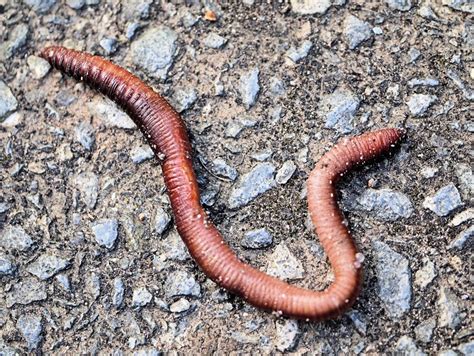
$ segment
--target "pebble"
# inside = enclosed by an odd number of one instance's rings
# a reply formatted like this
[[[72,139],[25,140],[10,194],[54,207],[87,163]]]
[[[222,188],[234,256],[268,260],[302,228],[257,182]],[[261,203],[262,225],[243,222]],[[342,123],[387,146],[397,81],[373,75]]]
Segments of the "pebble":
[[[137,146],[131,149],[130,153],[130,157],[133,163],[138,164],[139,164],[154,157],[154,153],[150,146],[146,145],[147,146]]]
[[[228,137],[234,138],[238,138],[241,132],[246,128],[250,128],[255,126],[257,122],[255,120],[248,118],[243,118],[241,119],[235,119],[228,123],[225,132],[225,136]]]
[[[361,196],[357,197],[357,202],[363,210],[372,212],[375,217],[376,218],[383,221],[395,221],[401,218],[409,218],[413,212],[413,206],[408,196],[400,192],[389,189],[366,189]]]
[[[403,336],[401,337],[400,337],[395,346],[394,350],[395,354],[405,355],[418,356],[425,356],[426,354],[419,349],[416,344],[414,340],[408,336]]]
[[[0,230],[0,247],[1,247],[8,251],[9,250],[26,251],[30,249],[33,245],[33,241],[30,236],[26,233],[22,227],[9,225]]]
[[[44,254],[40,256],[34,261],[27,266],[26,270],[37,277],[41,280],[46,280],[53,276],[59,272],[69,267],[71,263],[69,260],[65,259],[52,255]]]
[[[414,329],[415,335],[417,340],[427,343],[431,341],[432,340],[434,328],[436,327],[436,322],[435,318],[431,318],[424,321],[417,325]]]
[[[417,48],[411,47],[408,52],[408,54],[409,62],[412,63],[416,62],[420,57],[421,55],[421,53]]]
[[[447,6],[455,10],[464,12],[474,14],[474,3],[470,0],[444,0],[442,1],[443,5]]]
[[[409,265],[409,261],[403,256],[392,249],[386,244],[380,241],[374,241],[373,246],[375,251],[378,292],[379,297],[382,301],[385,309],[390,317],[397,320],[409,310],[412,297],[411,278],[411,271]]]
[[[212,173],[220,177],[222,177],[230,179],[231,181],[235,181],[238,175],[238,173],[236,169],[230,166],[226,163],[224,159],[220,158],[216,159],[212,161],[211,169]]]
[[[178,113],[180,113],[190,108],[194,103],[197,99],[197,93],[195,89],[193,88],[189,88],[185,89],[180,89],[176,90],[173,96],[172,100],[173,106]]]
[[[360,101],[358,97],[350,91],[345,89],[337,89],[331,94],[323,96],[319,104],[319,115],[323,116],[326,119],[325,124],[325,128],[331,128],[336,130],[340,133],[345,134],[350,133],[354,128],[353,122],[354,116],[360,105]]]
[[[43,282],[39,281],[34,277],[28,277],[23,279],[21,281],[13,285],[13,286],[6,296],[6,304],[9,308],[16,304],[27,305],[33,302],[47,299],[46,286]]]
[[[69,90],[65,89],[65,90],[58,91],[60,92],[55,96],[55,101],[59,106],[66,107],[70,106],[76,99],[76,98],[73,93]]]
[[[277,338],[276,343],[276,347],[279,351],[283,352],[290,351],[294,349],[297,343],[300,332],[297,321],[292,319],[288,320],[282,320],[277,321],[276,326],[276,336]]]
[[[421,290],[424,290],[434,279],[438,274],[435,265],[432,261],[425,257],[424,259],[423,257],[423,267],[418,270],[415,274],[415,279],[414,281],[415,285],[419,286]]]
[[[188,310],[191,306],[190,302],[186,299],[184,298],[180,298],[175,302],[170,305],[170,311],[174,313],[181,313]]]
[[[311,41],[307,40],[305,40],[298,48],[292,47],[286,52],[286,56],[290,59],[295,63],[296,63],[307,56],[313,45]]]
[[[472,239],[474,236],[474,225],[471,225],[470,227],[463,231],[459,233],[455,239],[448,245],[448,249],[456,249],[461,250],[472,241]]]
[[[113,282],[113,286],[112,303],[115,308],[120,308],[123,302],[124,294],[125,290],[123,281],[120,277],[116,277]]]
[[[410,0],[386,0],[386,2],[390,8],[394,10],[405,11],[409,11],[412,7],[412,1]]]
[[[167,211],[160,206],[158,206],[156,211],[154,223],[154,228],[155,232],[159,235],[162,235],[169,225],[171,221],[171,217]]]
[[[460,163],[455,165],[455,173],[458,179],[461,192],[467,197],[474,195],[474,178],[470,164]]]
[[[267,273],[272,276],[285,280],[294,280],[303,278],[304,274],[304,269],[302,265],[298,259],[293,255],[285,244],[281,243],[275,249],[273,253],[269,256],[268,260],[267,269]]]
[[[272,77],[271,79],[270,77],[270,89],[271,93],[275,96],[279,96],[285,94],[286,90],[285,84],[284,83],[281,79],[276,77]]]
[[[145,287],[140,287],[133,290],[132,301],[132,307],[136,308],[140,308],[145,306],[149,304],[154,296],[148,291],[149,290]]]
[[[169,298],[177,296],[192,296],[199,297],[201,294],[201,288],[199,284],[195,279],[193,275],[187,272],[183,271],[176,271],[169,274],[165,282],[164,288],[166,296]]]
[[[88,294],[95,300],[100,296],[101,290],[101,282],[100,277],[98,273],[92,272],[88,277],[86,281],[86,287],[85,289]]]
[[[7,255],[0,252],[0,277],[4,275],[12,275],[16,268],[15,266]]]
[[[95,206],[98,198],[99,182],[98,177],[95,173],[91,172],[84,172],[77,175],[74,181],[75,186],[79,192],[82,200],[89,210],[92,210]]]
[[[181,22],[186,29],[188,29],[194,26],[199,20],[200,19],[194,16],[193,15],[193,14],[186,10],[185,10],[181,18]]]
[[[253,249],[258,249],[267,247],[271,245],[273,241],[271,234],[264,228],[260,228],[246,232],[243,239],[241,241],[241,245],[246,248]]]
[[[141,25],[140,24],[136,22],[133,22],[128,24],[126,29],[125,36],[126,36],[128,40],[132,40],[135,36],[137,32],[141,27]]]
[[[9,87],[1,80],[0,81],[0,118],[6,117],[9,113],[17,109],[18,105],[17,99],[15,97],[12,93]]]
[[[23,2],[34,10],[35,12],[40,13],[45,13],[49,11],[56,3],[56,0],[24,0]]]
[[[104,49],[105,53],[109,55],[115,52],[117,52],[116,51],[118,47],[118,43],[116,39],[115,38],[105,37],[106,38],[102,38],[99,42],[100,46]]]
[[[122,8],[122,13],[125,17],[125,18],[129,20],[134,19],[145,19],[149,17],[150,10],[150,6],[153,2],[153,0],[130,0],[123,3]]]
[[[433,95],[419,94],[412,94],[408,99],[407,103],[406,103],[410,112],[413,116],[420,116],[424,115],[429,108],[437,99],[437,97]]]
[[[274,176],[275,168],[273,164],[264,162],[265,163],[259,163],[249,172],[243,175],[236,184],[231,192],[229,199],[228,204],[231,209],[239,208],[246,205],[251,201],[261,194],[262,194],[275,186]]]
[[[259,69],[256,67],[250,71],[243,74],[241,76],[239,84],[239,91],[242,101],[247,109],[249,109],[255,104],[260,90],[259,79]]]
[[[69,278],[67,275],[63,274],[60,274],[55,277],[56,280],[64,291],[69,292],[71,291],[71,287]]]
[[[459,356],[459,355],[456,351],[449,349],[444,349],[446,350],[442,350],[437,353],[437,356]]]
[[[420,6],[417,12],[418,15],[428,20],[436,21],[440,21],[439,17],[436,14],[431,7],[431,6],[425,3]]]
[[[36,349],[39,345],[42,339],[43,326],[41,316],[36,315],[28,313],[21,316],[17,319],[16,327],[20,332],[27,343],[29,351]]]
[[[367,322],[365,316],[360,312],[356,310],[350,310],[348,314],[358,332],[362,335],[365,336],[367,332]]]
[[[184,261],[191,258],[191,257],[186,246],[177,231],[172,230],[167,237],[163,242],[163,248],[164,252],[163,257],[168,260]]]
[[[423,178],[429,179],[435,177],[439,170],[438,168],[434,167],[424,167],[420,172]]]
[[[66,4],[71,8],[77,10],[78,10],[82,9],[85,5],[85,0],[66,0]]]
[[[115,103],[114,103],[108,99],[104,99],[100,97],[97,97],[87,104],[88,108],[92,115],[100,119],[101,122],[107,127],[113,127],[125,129],[132,129],[137,128],[135,124],[129,116],[123,111],[117,107]]]
[[[286,184],[296,171],[296,165],[292,160],[288,160],[283,163],[283,164],[278,171],[276,175],[275,180],[278,184],[282,185]]]
[[[145,31],[138,39],[134,40],[131,46],[131,54],[133,63],[156,78],[166,79],[168,71],[178,50],[177,41],[177,34],[169,28],[164,26],[161,26],[157,28],[151,28]]]
[[[317,14],[324,14],[332,6],[334,2],[339,2],[341,1],[327,0],[290,0],[292,9],[292,11],[298,14],[304,15]]]
[[[474,341],[469,341],[462,344],[460,344],[457,348],[464,356],[474,355]]]
[[[474,90],[468,87],[454,70],[447,70],[446,74],[453,82],[462,92],[465,99],[472,101],[474,100]]]
[[[95,138],[94,129],[90,124],[85,122],[81,122],[78,126],[75,127],[75,138],[86,150],[91,151],[93,146],[95,142]]]
[[[432,211],[439,216],[445,216],[449,215],[452,211],[456,209],[462,205],[461,197],[457,189],[453,183],[448,184],[440,189],[432,196],[427,197],[423,202],[423,207]]]
[[[44,59],[43,58],[32,55],[27,58],[27,63],[30,70],[32,74],[35,79],[40,79],[44,77],[48,73],[51,68],[51,65]]]
[[[366,22],[361,20],[353,15],[350,15],[345,18],[343,26],[343,32],[346,38],[347,43],[350,49],[352,50],[359,46],[361,43],[370,39],[373,37],[373,32],[370,25]]]
[[[215,49],[219,49],[223,47],[227,42],[227,39],[214,32],[211,32],[204,38],[203,43],[205,46],[211,48]]]
[[[1,126],[8,129],[9,128],[13,128],[19,125],[23,122],[24,118],[23,114],[19,112],[13,112],[13,113],[6,117],[3,121],[4,122],[0,122],[0,126]]]
[[[29,32],[29,28],[26,24],[20,23],[13,28],[10,33],[7,40],[0,44],[0,60],[5,60],[11,58],[15,54],[17,50],[24,46],[26,44]]]
[[[92,230],[95,236],[96,242],[101,246],[111,249],[114,247],[116,240],[118,236],[118,221],[115,219],[105,219],[97,222],[92,226]]]
[[[438,308],[439,312],[438,319],[438,326],[442,328],[446,327],[452,329],[454,329],[461,323],[462,319],[460,314],[461,310],[458,299],[454,293],[446,286],[442,286],[439,291],[439,297],[437,303]]]
[[[449,224],[449,226],[458,226],[467,221],[473,220],[474,218],[474,208],[469,208],[457,214],[452,220]]]
[[[414,78],[410,80],[407,83],[410,88],[413,88],[418,86],[422,86],[435,87],[439,85],[439,80],[438,80],[434,78]]]

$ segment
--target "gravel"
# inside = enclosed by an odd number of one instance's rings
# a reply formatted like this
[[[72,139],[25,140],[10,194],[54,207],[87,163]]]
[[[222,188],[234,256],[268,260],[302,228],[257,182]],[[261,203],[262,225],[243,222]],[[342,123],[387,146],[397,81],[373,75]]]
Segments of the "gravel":
[[[417,340],[422,342],[427,343],[431,341],[433,337],[433,333],[436,326],[436,320],[435,318],[431,318],[422,322],[415,327],[414,330],[416,337]]]
[[[47,296],[46,289],[46,285],[42,282],[33,277],[28,277],[21,279],[23,280],[13,285],[11,289],[6,295],[6,303],[7,307],[11,307],[16,304],[27,305],[33,302],[46,300]]]
[[[311,41],[307,40],[306,40],[302,42],[300,46],[296,48],[292,47],[286,52],[286,56],[290,59],[295,63],[296,63],[307,56],[313,45]]]
[[[254,120],[249,118],[237,118],[228,123],[225,133],[225,136],[228,137],[234,138],[238,138],[239,136],[245,128],[249,128],[253,127],[258,123]]]
[[[94,145],[95,141],[95,137],[94,128],[89,124],[85,122],[81,122],[76,126],[75,131],[75,138],[86,150],[91,151]]]
[[[295,348],[300,332],[297,320],[284,320],[276,323],[276,335],[277,333],[276,347],[279,351],[284,352],[293,350]]]
[[[0,277],[5,275],[9,275],[13,274],[16,268],[11,259],[6,255],[0,252]]]
[[[283,185],[287,183],[291,178],[294,174],[296,170],[296,165],[293,161],[289,160],[284,162],[278,171],[276,175],[275,180],[278,184]]]
[[[25,340],[30,351],[36,349],[39,345],[42,339],[43,326],[41,317],[36,315],[26,314],[19,317],[16,326],[22,335]]]
[[[432,196],[427,197],[423,202],[423,207],[432,211],[439,216],[445,216],[449,215],[452,211],[456,209],[462,205],[461,197],[456,187],[453,183],[451,183],[441,188]]]
[[[140,287],[133,290],[132,301],[132,307],[136,308],[140,308],[145,306],[149,304],[152,300],[153,296],[148,290],[146,287]]]
[[[460,232],[456,237],[448,246],[449,249],[456,249],[461,250],[463,249],[471,243],[472,243],[472,239],[474,236],[474,225],[471,225],[470,227]]]
[[[16,99],[11,90],[7,85],[7,84],[0,80],[0,119],[5,117],[11,112],[17,109],[18,105],[17,99]]]
[[[275,248],[273,253],[268,257],[267,273],[272,276],[285,280],[295,280],[303,278],[304,273],[304,269],[300,261],[293,255],[285,244],[281,243]]]
[[[113,286],[112,303],[115,308],[120,308],[122,305],[124,297],[125,289],[125,287],[123,281],[120,277],[116,277],[113,281]]]
[[[201,294],[201,286],[190,273],[183,271],[176,271],[170,274],[169,274],[165,282],[164,287],[166,297],[170,298],[178,296],[192,296],[199,297]]]
[[[361,44],[366,41],[367,41],[373,37],[373,32],[371,26],[367,23],[352,15],[349,15],[344,21],[343,28],[343,32],[346,38],[346,41],[350,49],[352,50],[356,48]]]
[[[259,76],[260,70],[256,67],[251,70],[241,75],[240,80],[239,87],[239,91],[241,99],[246,108],[246,109],[250,109],[253,105],[254,106],[257,100],[260,89],[259,80]]]
[[[459,301],[457,297],[450,288],[443,286],[439,289],[439,296],[437,302],[439,312],[438,319],[438,326],[441,328],[447,328],[454,329],[458,327],[462,320],[461,309],[462,309]]]
[[[352,132],[354,128],[354,116],[358,109],[360,104],[360,101],[358,97],[350,91],[346,89],[336,89],[333,93],[322,97],[319,106],[319,115],[325,118],[325,128],[330,128],[335,130],[340,133],[345,134]]]
[[[203,40],[203,44],[207,47],[214,49],[221,49],[227,43],[227,39],[214,32],[210,32],[212,33],[207,34],[205,38]]]
[[[69,267],[71,262],[55,255],[50,255],[44,254],[34,261],[27,266],[26,270],[37,277],[41,280],[46,280],[50,278],[59,272]]]
[[[26,233],[22,227],[18,226],[6,226],[0,232],[0,247],[8,251],[27,251],[32,247],[34,243],[31,237]]]
[[[407,196],[400,192],[389,189],[367,189],[357,199],[357,203],[363,211],[370,211],[375,218],[384,221],[394,221],[403,218],[409,218],[413,212],[413,206],[410,200]]]
[[[8,35],[8,39],[4,41],[0,44],[0,60],[5,60],[9,59],[17,53],[19,49],[23,47],[27,42],[28,37],[29,33],[29,26],[23,23],[20,23],[14,27]]]
[[[391,9],[396,10],[403,11],[407,11],[411,9],[413,5],[411,0],[386,0],[386,2]]]
[[[184,89],[178,89],[174,94],[172,100],[173,107],[175,108],[178,113],[180,113],[191,108],[191,107],[197,99],[197,93],[195,89],[193,88],[188,88]]]
[[[89,210],[92,210],[95,206],[97,202],[99,191],[99,182],[98,177],[95,173],[91,172],[84,172],[75,177],[74,183],[76,188],[80,194],[81,199]]]
[[[408,336],[403,336],[398,339],[394,349],[395,353],[400,354],[418,356],[425,356],[426,354],[420,350],[413,339]]]
[[[30,70],[32,74],[35,79],[40,79],[46,76],[50,70],[51,68],[50,64],[44,59],[33,55],[27,58],[27,63]]]
[[[154,223],[154,228],[155,232],[159,235],[162,235],[164,232],[168,227],[171,221],[171,217],[169,213],[162,207],[158,206],[156,210],[155,218]]]
[[[92,230],[95,237],[96,242],[101,246],[105,247],[108,249],[112,249],[116,242],[118,235],[118,221],[115,219],[104,219],[96,222],[92,225]]]
[[[133,163],[138,164],[151,159],[154,157],[154,153],[150,146],[136,146],[130,150],[130,157]]]
[[[24,3],[30,7],[36,12],[41,13],[45,13],[49,11],[56,3],[58,1],[54,0],[24,0]]]
[[[290,0],[292,8],[292,11],[298,14],[306,15],[311,14],[324,14],[332,5],[334,1],[330,0]]]
[[[415,274],[414,284],[420,287],[421,290],[424,290],[427,286],[431,284],[433,280],[437,277],[438,273],[434,263],[429,259],[424,257],[423,261],[423,265]]]
[[[433,95],[419,94],[412,94],[408,99],[407,103],[406,103],[411,114],[416,117],[423,116],[427,111],[432,104],[437,101],[437,97]]]
[[[98,118],[106,127],[114,127],[124,129],[132,129],[136,128],[136,126],[129,116],[117,107],[113,102],[108,99],[105,99],[101,97],[96,97],[94,100],[87,104],[88,107],[93,116]]]
[[[217,176],[230,179],[231,181],[235,181],[238,175],[238,174],[237,170],[226,163],[224,159],[220,158],[218,158],[212,161],[211,170]]]
[[[271,245],[273,241],[272,235],[265,228],[261,228],[246,232],[242,240],[241,241],[241,245],[246,248],[253,249],[258,249],[267,247]]]

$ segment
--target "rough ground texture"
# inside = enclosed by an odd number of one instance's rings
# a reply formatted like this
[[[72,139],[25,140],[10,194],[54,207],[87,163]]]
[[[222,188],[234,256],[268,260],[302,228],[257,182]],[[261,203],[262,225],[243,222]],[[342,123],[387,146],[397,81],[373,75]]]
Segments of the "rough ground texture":
[[[474,20],[470,1],[295,1],[270,4],[252,0],[215,4],[192,1],[170,3],[148,0],[123,2],[112,0],[0,0],[0,176],[0,355],[26,352],[152,355],[173,350],[186,353],[277,352],[344,354],[402,353],[452,355],[473,354],[472,295],[472,192],[473,72]],[[316,160],[340,137],[387,126],[404,126],[409,138],[394,154],[348,175],[340,184],[339,199],[363,256],[366,273],[362,293],[351,311],[336,320],[319,323],[288,320],[258,310],[219,289],[194,265],[175,230],[159,164],[128,117],[97,93],[53,70],[36,56],[41,48],[52,43],[100,54],[131,70],[169,99],[182,114],[191,135],[204,202],[210,215],[239,256],[253,265],[302,286],[321,290],[332,281],[331,271],[308,221],[305,198],[305,181]]]

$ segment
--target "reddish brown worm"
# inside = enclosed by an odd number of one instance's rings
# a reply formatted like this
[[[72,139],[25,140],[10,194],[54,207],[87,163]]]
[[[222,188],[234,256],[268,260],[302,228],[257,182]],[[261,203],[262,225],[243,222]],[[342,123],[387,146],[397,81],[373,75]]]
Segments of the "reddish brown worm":
[[[284,315],[297,318],[320,320],[339,315],[353,304],[358,294],[361,282],[361,256],[357,251],[335,198],[335,183],[348,169],[389,151],[403,136],[403,130],[392,128],[379,130],[341,141],[323,156],[309,176],[307,187],[309,211],[318,236],[332,266],[334,273],[334,282],[325,291],[314,291],[290,285],[266,274],[241,261],[225,242],[220,233],[209,219],[200,202],[200,195],[191,158],[191,147],[185,126],[179,115],[166,100],[130,72],[100,57],[60,47],[48,47],[40,53],[52,66],[77,79],[87,83],[113,100],[128,113],[143,133],[156,154],[161,160],[163,175],[171,203],[177,229],[193,258],[208,277],[227,290],[240,296],[252,305]]]

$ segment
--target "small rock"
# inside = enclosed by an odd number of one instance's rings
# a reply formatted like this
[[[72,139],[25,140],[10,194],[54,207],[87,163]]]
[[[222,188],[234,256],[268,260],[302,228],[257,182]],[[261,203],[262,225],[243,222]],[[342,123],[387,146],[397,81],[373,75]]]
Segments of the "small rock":
[[[140,308],[145,306],[149,304],[151,301],[153,297],[153,295],[148,291],[146,287],[140,287],[138,288],[133,290],[132,303],[132,307],[136,308]]]
[[[128,24],[126,29],[125,36],[126,36],[128,40],[130,40],[134,38],[137,32],[141,27],[141,25],[140,24],[136,22],[133,22]]]
[[[101,39],[99,43],[102,48],[104,49],[106,54],[110,54],[114,53],[117,49],[118,45],[117,41],[115,38],[111,38],[107,37],[102,39]]]
[[[49,71],[51,67],[51,65],[45,59],[32,55],[28,57],[27,62],[29,68],[32,74],[35,79],[40,79],[44,77]]]
[[[121,278],[117,277],[116,277],[113,282],[113,286],[112,303],[113,304],[115,308],[120,308],[123,302],[124,293],[125,291],[124,284]]]
[[[169,298],[177,296],[194,296],[199,297],[201,294],[201,288],[199,284],[195,279],[194,276],[184,271],[175,271],[169,275],[165,282],[164,289],[167,297]]]
[[[172,230],[167,237],[163,242],[163,248],[164,252],[163,257],[168,260],[184,261],[191,258],[191,257],[186,246],[176,230]]]
[[[278,171],[276,175],[275,180],[277,183],[282,185],[287,183],[291,177],[292,177],[296,170],[296,166],[294,162],[290,160],[287,161],[286,160]]]
[[[423,267],[416,272],[415,275],[415,285],[419,286],[421,290],[424,290],[433,280],[437,275],[437,271],[435,266],[433,262],[427,258],[423,258]]]
[[[294,63],[296,63],[307,56],[312,47],[313,46],[311,41],[307,40],[305,40],[298,48],[292,47],[286,52],[286,56],[291,59]]]
[[[261,162],[266,160],[272,156],[273,152],[271,149],[263,149],[265,150],[258,151],[254,153],[250,154],[253,159]]]
[[[405,11],[409,11],[412,7],[412,1],[410,0],[386,0],[386,2],[390,8],[394,10]]]
[[[433,95],[419,94],[412,94],[407,101],[407,105],[410,112],[414,116],[421,116],[425,114],[428,109],[437,99],[437,97]]]
[[[27,305],[33,302],[45,300],[47,297],[46,289],[46,285],[42,282],[33,277],[29,278],[23,278],[23,280],[13,285],[12,289],[7,293],[6,298],[6,303],[7,307],[11,307],[16,304]]]
[[[267,273],[272,276],[285,280],[294,280],[303,278],[304,270],[302,264],[298,260],[289,250],[286,245],[282,243],[277,246],[274,251],[269,257],[269,261],[267,267]]]
[[[257,122],[254,120],[246,118],[242,118],[244,119],[236,119],[228,123],[226,128],[225,135],[226,137],[237,138],[240,134],[245,128],[250,128],[256,125]]]
[[[70,261],[53,255],[42,255],[27,266],[26,270],[37,277],[41,280],[46,280],[53,276],[57,273],[65,269],[70,266]]]
[[[348,315],[354,324],[357,330],[360,334],[365,336],[367,332],[367,323],[366,319],[362,313],[356,310],[353,310],[349,311]]]
[[[434,78],[421,78],[423,79],[418,78],[414,78],[410,80],[407,83],[410,88],[413,88],[418,86],[422,86],[435,87],[439,85],[439,80],[438,80]]]
[[[10,32],[7,40],[0,44],[0,60],[5,60],[11,58],[15,53],[19,49],[25,45],[27,41],[29,30],[28,26],[26,24],[20,23],[13,28]]]
[[[455,71],[451,70],[447,70],[446,74],[453,82],[462,92],[465,99],[472,101],[474,100],[474,90],[468,87]]]
[[[184,298],[180,298],[180,299],[170,305],[170,311],[174,313],[180,313],[188,310],[191,306],[190,302],[186,299]]]
[[[138,164],[139,164],[154,157],[154,153],[150,146],[135,146],[130,152],[130,156],[133,163]]]
[[[373,27],[372,30],[375,35],[379,36],[383,34],[383,31],[381,27],[375,26],[377,27]]]
[[[118,221],[115,219],[104,219],[106,220],[101,220],[93,225],[92,228],[93,234],[94,232],[96,242],[101,246],[111,249],[114,247],[116,240],[118,236]]]
[[[117,107],[113,102],[107,99],[105,100],[101,98],[96,97],[93,101],[87,104],[88,108],[92,115],[99,118],[103,124],[107,127],[115,127],[125,129],[132,129],[136,128],[136,125],[128,115]]]
[[[385,221],[394,221],[403,218],[409,218],[413,212],[413,207],[409,198],[401,192],[394,191],[390,189],[368,189],[363,192],[363,194],[357,198],[357,202],[361,207],[364,210],[372,212],[376,218]]]
[[[249,109],[256,103],[257,97],[260,90],[259,79],[259,69],[255,67],[250,71],[241,75],[239,89],[240,94],[243,102],[246,108]]]
[[[455,10],[464,12],[474,14],[474,3],[470,0],[444,0],[442,1],[443,5],[447,6]]]
[[[306,15],[313,14],[324,14],[332,6],[333,0],[290,0],[292,9],[292,11],[298,14]]]
[[[331,128],[336,130],[340,133],[345,134],[350,133],[354,128],[353,123],[354,115],[359,107],[360,101],[353,93],[345,89],[337,89],[331,94],[323,96],[319,104],[319,115],[323,116],[326,120],[325,124],[325,128]]]
[[[166,210],[165,210],[160,206],[158,206],[156,211],[154,225],[155,232],[159,235],[162,235],[163,233],[167,228],[171,220],[171,217]]]
[[[394,352],[397,354],[407,355],[418,356],[425,356],[426,354],[419,349],[413,339],[407,336],[404,336],[400,337],[395,346]]]
[[[271,79],[270,77],[270,90],[273,95],[278,96],[282,95],[286,92],[286,88],[284,83],[281,79],[276,77],[272,77]]]
[[[0,126],[1,126],[8,129],[9,128],[13,128],[19,125],[23,122],[24,116],[22,113],[17,112],[13,112],[13,113],[6,117],[6,119],[2,122],[0,122]]]
[[[153,76],[162,79],[166,79],[168,71],[171,66],[178,49],[177,42],[177,34],[169,28],[164,26],[161,26],[157,28],[151,28],[147,30],[136,40],[131,44],[131,54],[133,63]]]
[[[457,348],[464,356],[474,355],[474,341],[469,341],[462,344],[460,344]]]
[[[221,158],[216,158],[218,159],[213,160],[211,168],[212,173],[218,176],[230,179],[230,180],[235,181],[238,175],[238,173],[235,168],[234,168],[230,166]]]
[[[101,282],[100,277],[98,273],[92,272],[88,277],[86,281],[86,287],[85,289],[88,294],[95,300],[100,296],[101,290]]]
[[[194,103],[197,99],[197,93],[195,89],[193,88],[188,88],[186,89],[180,89],[175,92],[172,99],[173,105],[176,111],[180,113],[190,108]]]
[[[412,63],[416,62],[420,57],[421,56],[421,52],[416,48],[412,47],[408,52],[408,54],[409,62]]]
[[[297,320],[285,320],[283,321],[278,321],[276,325],[276,334],[277,338],[276,343],[276,347],[279,351],[284,352],[293,350],[297,343],[300,332],[299,329]]]
[[[123,3],[122,8],[122,12],[126,19],[130,20],[133,19],[144,19],[148,18],[150,11],[150,6],[153,2],[153,0],[130,0]]]
[[[79,10],[85,6],[85,0],[66,0],[66,4],[71,8],[77,10]]]
[[[56,156],[60,162],[65,162],[71,160],[74,156],[69,143],[62,143],[56,150]]]
[[[426,197],[423,203],[423,207],[432,211],[439,216],[445,216],[449,215],[452,211],[456,209],[462,205],[461,197],[457,189],[452,182],[437,191],[434,196]]]
[[[343,32],[346,37],[347,42],[350,49],[352,50],[359,46],[361,43],[370,39],[374,36],[370,26],[367,22],[362,21],[353,15],[350,15],[345,18],[343,26],[344,27]]]
[[[95,138],[94,129],[91,125],[85,122],[81,122],[75,129],[75,138],[86,150],[91,151],[93,146],[95,142]]]
[[[71,287],[69,278],[67,275],[63,274],[60,274],[55,277],[55,278],[57,282],[58,282],[60,286],[64,291],[69,292],[71,291]]]
[[[9,250],[26,251],[30,249],[34,243],[30,236],[24,231],[22,227],[16,226],[12,226],[8,225],[4,229],[0,231],[0,247],[1,247],[8,251]]]
[[[461,311],[461,307],[458,300],[456,296],[448,287],[442,286],[439,293],[439,298],[437,302],[439,312],[438,319],[438,326],[442,328],[446,327],[448,328],[455,329],[462,321],[460,313]]]
[[[12,111],[16,110],[18,105],[17,99],[15,97],[12,93],[9,87],[1,80],[0,81],[0,119],[4,117],[9,113]]]
[[[215,49],[219,49],[223,47],[227,42],[227,39],[226,39],[218,34],[213,32],[211,32],[204,38],[203,43],[206,47],[212,48]]]
[[[246,248],[253,249],[258,249],[267,247],[271,245],[273,241],[271,234],[264,228],[259,228],[261,229],[252,230],[245,233],[244,237],[241,241],[241,245]]]
[[[427,343],[431,341],[432,340],[434,328],[436,327],[436,322],[435,318],[431,318],[422,322],[415,327],[414,332],[415,330],[416,339],[425,343]]]
[[[436,14],[431,7],[431,6],[425,3],[421,5],[417,12],[418,15],[428,20],[436,21],[440,21],[439,17]]]
[[[249,172],[243,175],[231,192],[228,203],[230,208],[233,209],[244,206],[261,194],[274,187],[275,183],[274,179],[275,167],[270,163],[259,163]]]
[[[456,249],[461,250],[471,241],[474,236],[474,225],[471,225],[470,227],[458,234],[456,238],[449,244],[448,248],[451,249]]]
[[[188,29],[194,26],[199,20],[200,19],[194,16],[193,15],[193,14],[186,10],[185,10],[183,15],[181,18],[181,22],[186,29]]]
[[[49,11],[56,3],[56,0],[24,0],[23,2],[34,10],[35,12],[40,13],[45,13]]]
[[[92,172],[83,172],[76,177],[74,182],[77,189],[80,193],[82,200],[90,211],[95,207],[98,198],[99,182],[97,175]]]
[[[429,179],[435,177],[439,170],[438,168],[434,167],[426,167],[422,169],[421,172],[420,172],[423,177],[424,178]]]
[[[43,328],[42,323],[41,316],[34,315],[30,314],[25,314],[20,316],[16,324],[17,329],[18,329],[27,343],[29,351],[36,349],[41,341]]]
[[[474,178],[471,167],[470,165],[464,163],[460,163],[455,166],[455,172],[458,179],[461,192],[468,197],[474,195]]]
[[[14,264],[12,262],[8,257],[8,256],[0,252],[0,277],[4,275],[11,275],[15,270],[16,269]]]
[[[449,224],[449,226],[458,226],[467,221],[473,220],[474,218],[474,208],[469,208],[457,214],[452,220]]]
[[[411,272],[408,261],[405,257],[391,249],[388,245],[380,241],[374,241],[373,245],[377,262],[376,266],[379,298],[381,299],[389,316],[395,319],[399,318],[409,310],[412,296],[411,283]]]
[[[437,356],[459,356],[459,355],[456,351],[449,349],[445,350],[442,350],[437,353]]]

